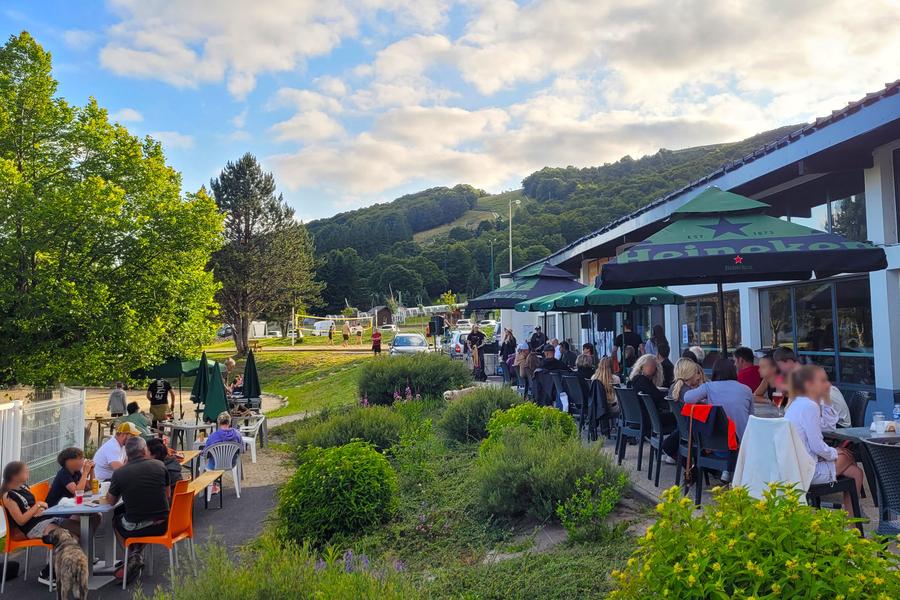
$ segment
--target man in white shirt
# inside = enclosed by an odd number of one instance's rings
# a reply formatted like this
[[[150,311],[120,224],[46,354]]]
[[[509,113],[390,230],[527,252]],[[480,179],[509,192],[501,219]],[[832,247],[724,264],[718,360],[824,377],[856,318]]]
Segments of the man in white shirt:
[[[849,408],[840,390],[833,385],[831,385],[829,397],[829,402],[837,417],[837,426],[844,427],[851,427],[852,425]],[[783,385],[787,386],[787,379],[789,374],[801,366],[797,359],[793,351],[788,348],[781,347],[776,349],[773,355],[773,358],[778,366],[780,372],[784,379]]]
[[[117,427],[115,435],[105,442],[96,452],[93,458],[95,467],[94,472],[97,479],[103,481],[111,479],[113,472],[125,463],[125,443],[132,436],[140,436],[140,431],[132,422],[123,422]]]

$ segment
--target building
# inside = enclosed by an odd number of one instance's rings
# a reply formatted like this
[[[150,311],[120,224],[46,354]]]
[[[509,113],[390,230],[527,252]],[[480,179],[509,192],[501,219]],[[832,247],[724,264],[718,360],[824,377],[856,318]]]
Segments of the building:
[[[875,391],[875,401],[868,408],[890,414],[894,401],[900,402],[900,147],[900,80],[729,164],[679,190],[576,241],[543,259],[570,271],[591,286],[602,265],[629,243],[641,241],[663,227],[663,221],[675,210],[712,185],[771,204],[773,215],[820,229],[837,232],[851,239],[868,240],[885,249],[889,268],[866,275],[841,276],[802,282],[768,282],[725,286],[729,349],[741,345],[759,349],[782,345],[794,348],[805,360],[824,366],[833,382],[845,390],[863,389]],[[663,323],[674,353],[694,344],[713,349],[720,346],[715,286],[677,286],[671,289],[689,298],[684,306],[636,310],[632,317],[638,332],[645,336],[652,324]],[[548,334],[580,341],[596,340],[597,336],[578,315],[553,315],[545,321]],[[539,317],[503,310],[502,322],[512,324],[517,334],[533,325]],[[599,329],[614,329],[613,316],[600,317]]]

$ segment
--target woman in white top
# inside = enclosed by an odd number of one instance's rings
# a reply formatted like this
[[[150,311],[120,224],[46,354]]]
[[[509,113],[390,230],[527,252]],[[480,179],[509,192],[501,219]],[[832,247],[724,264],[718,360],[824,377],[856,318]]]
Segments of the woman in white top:
[[[811,457],[816,461],[816,468],[811,484],[820,484],[835,481],[838,475],[854,479],[859,492],[864,474],[857,464],[851,451],[846,448],[834,448],[825,444],[822,433],[822,400],[828,397],[831,385],[824,370],[820,366],[804,365],[791,372],[789,380],[790,401],[784,417],[793,424]],[[849,510],[851,505],[849,494],[844,493],[844,507]]]

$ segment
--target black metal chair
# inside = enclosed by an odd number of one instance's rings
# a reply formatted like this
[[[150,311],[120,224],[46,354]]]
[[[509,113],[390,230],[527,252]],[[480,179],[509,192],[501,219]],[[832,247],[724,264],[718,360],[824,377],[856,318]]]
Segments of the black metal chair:
[[[857,390],[852,393],[847,403],[850,414],[852,427],[863,427],[865,424],[865,416],[868,404],[872,398],[872,393],[864,390]]]
[[[681,475],[688,458],[690,448],[690,454],[694,454],[696,447],[689,444],[690,420],[681,414],[683,403],[667,398],[671,411],[675,417],[677,427],[679,434],[679,456],[676,462],[675,486],[681,486]],[[693,468],[694,460],[692,457],[691,462]]]
[[[563,375],[561,379],[562,381],[562,388],[568,396],[568,413],[573,416],[578,423],[580,431],[587,426],[587,408],[589,392],[584,379],[576,375]]]
[[[877,530],[878,535],[895,535],[900,534],[900,445],[875,442],[865,440],[864,445],[870,459],[878,489],[879,507],[879,524]]]
[[[645,434],[647,430],[640,401],[636,392],[632,389],[618,386],[615,388],[620,411],[620,417],[616,442],[617,460],[620,465],[623,460],[628,439],[634,439],[638,446],[637,471],[641,470]]]
[[[701,425],[695,424],[693,428],[694,434],[694,443],[697,449],[695,456],[696,476],[694,483],[695,489],[695,503],[699,506],[702,502],[702,496],[704,480],[708,486],[708,475],[710,471],[722,472],[731,470],[736,454],[729,448],[728,439],[728,420],[725,412],[718,407],[713,406],[709,417],[712,421],[711,427],[707,424]],[[708,429],[708,433],[703,432]]]
[[[811,485],[806,493],[807,501],[810,505],[816,508],[821,508],[821,500],[823,496],[839,493],[849,493],[854,517],[859,518],[863,517],[860,505],[855,480],[848,478],[839,476],[835,482]],[[856,525],[860,532],[860,534],[864,536],[863,524],[857,521]]]
[[[543,369],[536,369],[534,373],[534,377],[532,381],[534,388],[534,399],[537,404],[541,406],[553,406],[555,402],[556,394],[555,386],[551,372]]]
[[[672,432],[671,426],[667,431],[662,422],[659,411],[654,401],[649,395],[640,392],[638,396],[642,403],[649,420],[648,442],[650,447],[648,459],[648,471],[647,478],[650,479],[653,473],[654,457],[656,458],[656,466],[654,478],[654,485],[659,488],[659,482],[662,459],[662,445],[665,436]]]

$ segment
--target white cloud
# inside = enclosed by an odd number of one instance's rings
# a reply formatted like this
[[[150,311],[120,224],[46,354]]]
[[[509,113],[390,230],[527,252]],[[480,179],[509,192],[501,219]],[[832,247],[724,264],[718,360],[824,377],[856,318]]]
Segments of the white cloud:
[[[109,114],[110,120],[121,123],[130,122],[142,122],[144,117],[141,112],[133,108],[124,107]]]
[[[244,108],[241,112],[235,115],[231,120],[233,126],[238,129],[242,129],[245,127],[249,109]]]
[[[180,149],[189,149],[194,146],[195,140],[193,136],[175,131],[157,131],[147,134],[151,137],[161,142],[164,147]]]
[[[85,49],[91,46],[96,42],[97,36],[95,32],[77,29],[63,31],[62,37],[66,45],[74,49],[79,50]]]
[[[277,141],[290,141],[303,142],[318,141],[341,136],[344,132],[343,127],[333,118],[320,110],[311,110],[297,113],[289,119],[275,124],[269,130]]]
[[[339,98],[347,94],[347,86],[344,81],[337,77],[331,76],[323,76],[316,79],[315,83],[324,94],[338,98]]]

